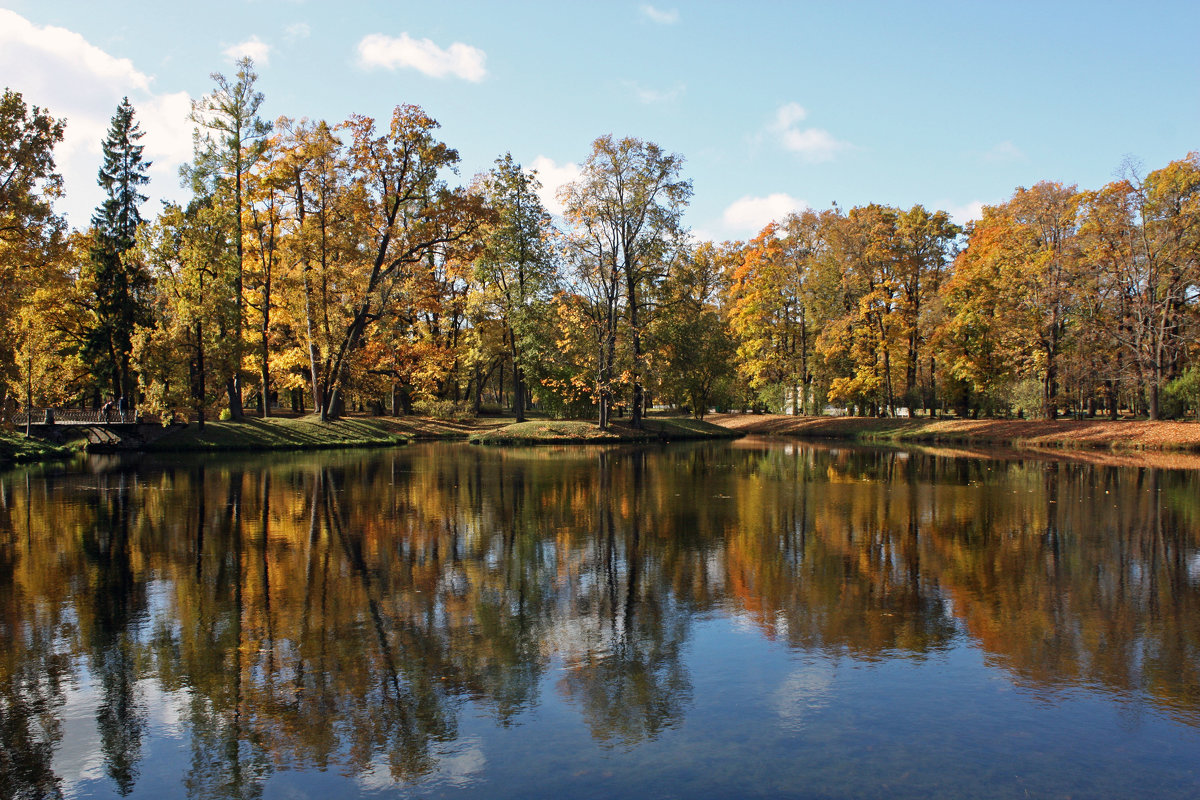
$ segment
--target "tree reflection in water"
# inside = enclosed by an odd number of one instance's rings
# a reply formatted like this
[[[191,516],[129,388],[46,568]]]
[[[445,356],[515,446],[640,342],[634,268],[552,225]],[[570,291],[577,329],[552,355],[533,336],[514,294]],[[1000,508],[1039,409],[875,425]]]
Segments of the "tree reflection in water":
[[[483,449],[435,444],[379,453],[112,465],[93,474],[8,473],[0,482],[0,797],[54,797],[64,790],[54,762],[69,685],[92,684],[97,745],[115,792],[126,794],[136,786],[148,746],[147,685],[183,700],[181,725],[191,753],[182,781],[192,797],[257,797],[270,774],[289,767],[386,774],[402,785],[426,780],[458,737],[467,705],[502,727],[521,724],[550,690],[578,711],[595,741],[631,749],[681,727],[696,699],[687,653],[697,618],[731,614],[791,648],[867,662],[927,658],[970,640],[1017,683],[1045,695],[1080,685],[1131,695],[1181,724],[1200,726],[1200,478],[1194,473],[1108,468],[1020,459],[971,460],[912,453],[746,443],[638,449]]]

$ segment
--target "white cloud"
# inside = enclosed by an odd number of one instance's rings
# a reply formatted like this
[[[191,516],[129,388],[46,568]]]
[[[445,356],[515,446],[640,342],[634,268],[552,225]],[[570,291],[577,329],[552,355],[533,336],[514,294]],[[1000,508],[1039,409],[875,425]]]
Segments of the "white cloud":
[[[448,49],[442,49],[429,39],[414,39],[406,33],[402,33],[399,38],[378,34],[367,35],[359,43],[357,47],[359,65],[365,69],[380,68],[394,70],[401,68],[415,69],[430,77],[440,78],[454,76],[473,82],[481,81],[486,75],[486,54],[480,49],[458,42],[451,44]]]
[[[95,180],[101,159],[101,144],[116,108],[124,95],[129,97],[143,132],[144,157],[154,162],[150,171],[151,181],[146,192],[151,198],[142,208],[148,217],[156,213],[160,198],[176,199],[182,196],[177,175],[179,165],[191,156],[190,98],[185,92],[159,93],[152,89],[153,78],[135,68],[131,60],[115,57],[93,45],[78,33],[55,26],[36,26],[14,12],[0,8],[0,75],[6,75],[9,88],[22,93],[27,104],[43,107],[55,117],[68,120],[63,142],[55,149],[55,162],[64,179],[64,196],[54,204],[74,228],[86,227],[93,211],[104,197]]]
[[[682,84],[677,84],[669,90],[658,90],[644,87],[634,81],[627,81],[626,84],[640,103],[648,105],[673,102],[683,95],[686,87]]]
[[[807,116],[807,111],[797,103],[791,102],[780,107],[777,112],[775,121],[772,127],[777,130],[786,130],[791,128],[798,122],[804,120]]]
[[[975,200],[962,205],[950,205],[946,209],[955,223],[959,225],[964,225],[971,221],[981,219],[984,205],[983,201]]]
[[[79,73],[85,73],[99,80],[123,83],[132,88],[149,90],[150,78],[133,67],[132,60],[112,56],[87,42],[80,34],[55,26],[38,27],[14,12],[0,8],[0,51],[6,64],[5,73],[10,76],[20,75],[36,84],[49,84],[51,79],[39,80],[39,76],[25,73],[17,67],[22,61],[17,57],[20,52],[26,57],[55,60]]]
[[[996,163],[1010,163],[1018,161],[1022,161],[1026,159],[1026,154],[1009,139],[999,143],[983,154],[983,160],[987,162]]]
[[[679,9],[661,10],[651,5],[641,5],[640,10],[641,14],[646,18],[656,23],[660,24],[669,25],[677,23],[680,19]]]
[[[311,34],[311,29],[308,23],[302,22],[299,22],[288,25],[285,29],[285,35],[289,41],[293,42],[309,38]]]
[[[755,235],[770,222],[782,221],[788,214],[805,210],[809,206],[806,202],[784,193],[773,193],[765,197],[745,196],[729,205],[723,213],[722,222],[726,229],[739,236]]]
[[[558,165],[549,157],[538,155],[529,166],[536,172],[541,185],[539,196],[546,209],[553,214],[561,216],[564,209],[557,196],[559,190],[565,185],[578,179],[581,174],[581,167],[573,162]]]
[[[817,128],[800,128],[798,124],[807,118],[807,111],[797,103],[791,102],[780,107],[768,128],[786,149],[799,154],[808,163],[818,163],[832,160],[841,152],[849,148],[849,144],[838,140],[826,130]]]
[[[222,53],[229,61],[234,62],[244,57],[249,57],[258,66],[267,66],[269,62],[270,52],[272,48],[268,43],[264,42],[256,35],[252,35],[249,39],[225,48]]]

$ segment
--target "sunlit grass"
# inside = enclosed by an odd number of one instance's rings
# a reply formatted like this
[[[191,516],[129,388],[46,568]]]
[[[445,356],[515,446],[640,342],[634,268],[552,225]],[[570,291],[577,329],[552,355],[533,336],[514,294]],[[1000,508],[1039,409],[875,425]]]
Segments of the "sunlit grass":
[[[660,441],[675,441],[693,439],[732,438],[742,434],[709,423],[689,418],[663,417],[646,418],[643,429],[634,428],[625,421],[613,422],[607,431],[601,430],[595,422],[567,420],[537,420],[511,424],[474,434],[469,438],[472,443],[494,445],[525,444],[579,444]]]
[[[23,435],[18,433],[0,433],[0,463],[17,463],[50,460],[69,457],[71,453],[69,448],[51,444],[36,438],[27,438]]]
[[[207,422],[202,429],[195,423],[168,434],[147,445],[146,449],[154,451],[284,450],[317,449],[348,447],[393,446],[406,443],[408,438],[380,420],[351,418],[322,422],[316,415],[298,418],[245,419],[237,422]]]

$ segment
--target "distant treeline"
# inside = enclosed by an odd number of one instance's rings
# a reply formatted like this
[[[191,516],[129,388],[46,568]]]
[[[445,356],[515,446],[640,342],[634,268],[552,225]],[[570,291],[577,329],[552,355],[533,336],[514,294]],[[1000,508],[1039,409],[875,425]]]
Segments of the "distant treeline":
[[[701,415],[712,406],[819,413],[830,405],[860,414],[1057,415],[1064,412],[1182,416],[1200,405],[1198,318],[1200,281],[1200,155],[1194,154],[1142,176],[1130,167],[1123,178],[1092,192],[1048,181],[1022,189],[963,228],[942,211],[876,205],[803,212],[771,224],[749,242],[698,242],[681,221],[693,191],[680,156],[637,138],[598,137],[578,179],[561,190],[562,217],[546,212],[536,174],[505,155],[463,187],[448,185],[459,154],[437,138],[437,122],[416,106],[400,106],[385,123],[356,115],[342,123],[262,117],[253,64],[243,59],[233,79],[216,74],[213,92],[193,104],[196,155],[181,171],[192,199],[141,217],[147,173],[134,108],[123,101],[103,143],[99,182],[106,196],[86,231],[69,231],[51,205],[62,190],[53,157],[66,123],[7,89],[0,110],[0,371],[4,405],[98,405],[122,397],[147,412],[240,417],[247,406],[266,416],[274,406],[333,417],[352,409],[441,416],[511,408],[520,419],[530,406],[557,417],[628,413],[636,425],[651,404],[669,404]]]

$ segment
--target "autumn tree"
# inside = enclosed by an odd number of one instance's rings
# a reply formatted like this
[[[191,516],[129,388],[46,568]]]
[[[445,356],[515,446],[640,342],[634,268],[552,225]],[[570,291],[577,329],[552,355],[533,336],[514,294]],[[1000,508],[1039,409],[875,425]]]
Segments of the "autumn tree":
[[[557,283],[557,263],[550,245],[551,221],[537,194],[540,184],[534,174],[525,170],[507,153],[482,180],[481,190],[495,217],[482,232],[484,243],[481,255],[476,261],[475,274],[482,286],[484,303],[493,307],[502,327],[512,365],[513,411],[518,422],[524,421],[527,398],[526,377],[534,364],[530,364],[531,340],[539,329],[538,323]]]
[[[617,339],[622,316],[623,285],[618,260],[605,258],[606,246],[602,237],[590,235],[585,229],[576,228],[568,233],[564,243],[564,252],[569,269],[564,290],[556,300],[557,328],[556,348],[569,365],[563,376],[552,384],[570,400],[588,396],[597,407],[599,428],[608,430],[615,397],[623,377],[617,371]]]
[[[88,257],[90,238],[86,234],[72,233],[60,245],[48,248],[37,270],[36,281],[28,286],[14,317],[9,319],[7,326],[14,334],[18,345],[15,354],[15,376],[21,389],[20,394],[27,410],[40,406],[57,406],[77,398],[89,380],[89,370],[80,355],[87,317],[79,303],[75,280],[77,264]],[[26,417],[26,433],[30,419]]]
[[[563,188],[565,215],[572,228],[577,251],[588,269],[600,277],[597,287],[605,287],[604,302],[615,310],[623,299],[631,351],[630,380],[632,391],[631,423],[638,428],[645,410],[644,382],[648,369],[644,338],[657,301],[657,290],[686,241],[682,217],[692,193],[691,181],[681,178],[683,157],[663,151],[657,144],[630,137],[616,140],[610,135],[596,139],[578,180]],[[606,332],[604,375],[612,373],[616,339],[616,317]],[[607,426],[608,389],[601,393],[601,427]]]
[[[45,109],[27,106],[21,93],[5,89],[0,99],[0,287],[0,318],[12,321],[17,317],[31,293],[39,286],[43,268],[57,257],[62,248],[65,223],[53,210],[51,203],[61,192],[62,180],[55,167],[53,149],[63,138],[66,121],[54,119]],[[0,381],[3,385],[0,399],[5,405],[22,383],[18,374],[17,351],[25,345],[20,334],[26,327],[9,324],[0,327]]]
[[[242,350],[230,337],[237,311],[233,296],[218,290],[225,284],[232,260],[225,235],[229,228],[228,206],[203,197],[194,199],[186,208],[171,204],[139,236],[139,257],[147,266],[156,287],[152,296],[155,326],[139,329],[135,335],[134,364],[141,377],[149,410],[170,416],[178,408],[190,408],[202,428],[209,408]]]
[[[733,377],[737,344],[731,332],[723,304],[727,291],[727,277],[740,255],[739,243],[716,244],[705,241],[681,259],[664,284],[662,306],[654,325],[654,338],[661,345],[664,364],[660,371],[661,383],[667,398],[688,407],[696,418],[703,418],[715,396],[727,401],[729,393],[727,384]]]
[[[980,336],[979,324],[986,319],[991,329],[983,334],[989,345],[961,347],[955,371],[961,376],[973,375],[978,380],[991,380],[991,368],[971,363],[994,356],[1016,367],[1019,373],[1035,378],[1041,383],[1042,415],[1053,419],[1058,413],[1059,372],[1062,357],[1071,344],[1070,337],[1085,288],[1078,236],[1078,198],[1074,187],[1044,181],[1029,189],[1020,188],[1007,203],[985,209],[983,217],[974,227],[965,251],[959,256],[947,303],[950,330],[959,336]]]
[[[931,312],[950,267],[961,228],[953,223],[946,211],[930,212],[920,204],[898,214],[896,234],[899,239],[899,262],[896,277],[900,298],[899,309],[906,346],[904,354],[904,404],[912,411],[919,404],[918,385],[921,361],[928,360],[928,391],[925,395],[925,407],[932,411],[935,403],[937,366],[936,357],[929,346],[935,327],[931,319]]]
[[[900,241],[897,231],[899,211],[891,207],[871,204],[832,216],[829,225],[830,263],[840,274],[837,306],[831,306],[831,313],[816,342],[817,351],[830,373],[829,396],[830,401],[855,405],[874,414],[895,412],[898,357],[903,337],[898,274],[900,267]]]
[[[746,245],[739,263],[733,268],[730,289],[729,320],[738,341],[739,368],[749,387],[760,393],[790,393],[793,414],[803,414],[808,404],[812,377],[809,362],[815,337],[811,281],[819,260],[826,256],[825,221],[817,212],[807,211],[799,215],[790,215],[783,224],[771,223]]]
[[[1109,332],[1132,364],[1144,393],[1151,420],[1161,416],[1161,393],[1165,384],[1184,370],[1187,342],[1195,342],[1197,304],[1200,294],[1200,154],[1194,153],[1140,179],[1135,173],[1083,196],[1083,236],[1087,257],[1098,272],[1099,285],[1110,291],[1116,324]]]
[[[241,353],[245,320],[244,279],[244,195],[248,173],[265,152],[270,124],[258,115],[264,96],[254,88],[258,77],[249,57],[238,60],[235,77],[232,81],[219,72],[210,76],[217,86],[212,93],[193,103],[190,119],[198,126],[195,136],[196,155],[193,164],[184,168],[184,174],[191,179],[197,191],[231,203],[230,228],[226,237],[234,255],[229,289],[236,305],[231,340],[236,349],[231,360],[232,371],[226,378],[226,390],[231,416],[236,419],[242,417]]]
[[[333,290],[344,283],[341,271],[350,267],[356,242],[367,235],[360,228],[360,219],[352,213],[353,194],[344,144],[325,121],[312,123],[281,118],[278,123],[279,139],[271,166],[284,188],[287,202],[281,239],[280,311],[292,331],[292,350],[279,356],[287,363],[296,365],[304,378],[296,376],[292,388],[307,383],[317,412],[325,406],[325,378],[330,372],[335,341],[348,309]]]
[[[256,169],[250,170],[247,176],[245,196],[245,220],[243,226],[249,256],[244,266],[243,280],[250,284],[245,303],[249,311],[248,317],[256,320],[260,413],[263,418],[270,416],[272,386],[271,373],[272,315],[278,303],[276,291],[283,254],[282,240],[287,228],[286,211],[290,174],[284,169],[280,169],[271,149],[279,146],[277,137],[268,141],[268,148]]]
[[[321,416],[325,419],[335,416],[352,360],[357,355],[371,326],[394,304],[404,302],[412,283],[441,247],[455,242],[477,228],[483,219],[481,203],[472,194],[448,189],[440,174],[458,163],[458,153],[433,137],[438,123],[415,105],[396,107],[387,132],[377,132],[374,119],[355,115],[344,126],[350,138],[346,158],[349,182],[353,187],[352,217],[365,235],[353,252],[346,253],[348,263],[340,286],[347,320],[335,332],[328,371],[320,376]]]

